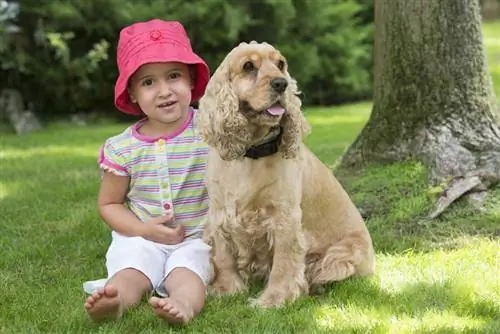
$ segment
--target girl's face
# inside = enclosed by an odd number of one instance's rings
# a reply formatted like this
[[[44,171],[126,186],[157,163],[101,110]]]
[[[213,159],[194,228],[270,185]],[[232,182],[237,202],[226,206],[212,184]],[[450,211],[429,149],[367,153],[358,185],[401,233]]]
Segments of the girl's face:
[[[166,63],[152,63],[141,66],[130,79],[129,93],[132,101],[137,103],[149,120],[157,125],[166,125],[173,128],[182,125],[187,117],[191,98],[191,91],[193,87],[188,65],[181,63],[170,62]]]

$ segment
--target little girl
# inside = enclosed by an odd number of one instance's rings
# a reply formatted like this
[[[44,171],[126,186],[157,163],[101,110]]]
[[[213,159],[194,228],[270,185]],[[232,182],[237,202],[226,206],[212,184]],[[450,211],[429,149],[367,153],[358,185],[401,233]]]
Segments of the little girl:
[[[96,321],[119,317],[130,307],[138,303],[146,293],[155,291],[162,298],[152,297],[149,302],[157,315],[172,323],[187,323],[200,312],[204,304],[206,286],[210,275],[209,253],[211,248],[201,240],[204,219],[208,210],[208,197],[204,182],[205,169],[208,150],[206,144],[194,133],[192,101],[202,96],[209,78],[209,69],[205,62],[193,52],[187,35],[181,23],[156,19],[137,23],[122,29],[118,43],[117,60],[119,75],[115,87],[115,105],[123,113],[146,116],[117,136],[107,139],[102,148],[99,161],[103,174],[98,201],[100,215],[112,230],[112,241],[105,258],[108,275],[105,286],[98,289],[89,296],[84,306],[90,317]]]

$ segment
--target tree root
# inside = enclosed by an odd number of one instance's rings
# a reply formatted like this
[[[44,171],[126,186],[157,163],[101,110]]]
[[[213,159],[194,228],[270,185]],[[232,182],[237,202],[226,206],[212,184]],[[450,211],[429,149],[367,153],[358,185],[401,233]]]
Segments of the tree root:
[[[453,180],[449,186],[443,191],[441,195],[436,202],[434,210],[429,214],[429,218],[433,219],[437,217],[442,213],[455,201],[482,183],[480,178],[476,176],[472,176],[461,179],[457,179]]]
[[[438,218],[452,203],[465,196],[475,208],[481,209],[486,199],[487,190],[500,181],[500,145],[497,133],[492,133],[488,137],[474,136],[467,137],[444,127],[431,130],[427,129],[423,132],[418,143],[417,155],[430,170],[430,181],[435,184],[447,179],[452,178],[437,200],[434,208],[429,214],[430,219]],[[471,137],[479,141],[474,143]],[[466,132],[464,128],[462,134]]]

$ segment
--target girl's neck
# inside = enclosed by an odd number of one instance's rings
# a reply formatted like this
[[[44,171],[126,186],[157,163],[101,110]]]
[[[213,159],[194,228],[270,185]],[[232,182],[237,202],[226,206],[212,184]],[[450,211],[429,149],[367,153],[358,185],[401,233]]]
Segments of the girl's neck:
[[[138,130],[138,132],[142,135],[155,138],[160,137],[169,137],[174,134],[180,131],[183,126],[184,126],[186,121],[189,116],[189,113],[185,113],[181,118],[176,121],[171,123],[167,123],[161,122],[148,118],[145,120]]]

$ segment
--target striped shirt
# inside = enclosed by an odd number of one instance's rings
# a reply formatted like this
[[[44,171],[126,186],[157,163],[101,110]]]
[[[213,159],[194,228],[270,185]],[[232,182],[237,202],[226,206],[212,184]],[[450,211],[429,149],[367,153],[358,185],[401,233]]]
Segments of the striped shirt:
[[[205,170],[207,161],[208,147],[202,139],[194,133],[193,120],[194,109],[190,109],[188,118],[183,126],[177,131],[167,136],[153,138],[142,135],[138,131],[145,120],[140,121],[129,127],[121,133],[107,140],[101,149],[99,161],[100,168],[115,174],[130,177],[130,184],[127,196],[127,203],[132,212],[143,222],[173,209],[176,222],[184,225],[185,233],[187,239],[197,238],[201,236],[205,218],[208,211],[208,195],[205,183]]]

